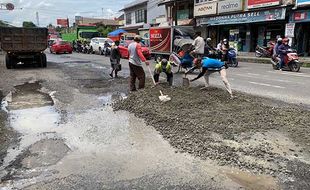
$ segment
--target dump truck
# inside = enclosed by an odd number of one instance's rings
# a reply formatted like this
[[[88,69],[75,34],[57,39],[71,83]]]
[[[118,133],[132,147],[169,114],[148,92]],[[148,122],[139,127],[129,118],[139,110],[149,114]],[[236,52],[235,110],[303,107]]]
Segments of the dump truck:
[[[47,47],[48,28],[34,28],[12,27],[2,27],[0,30],[0,35],[1,49],[6,52],[5,61],[7,69],[11,69],[15,68],[17,64],[35,64],[41,67],[47,67],[47,60],[46,55],[44,52]]]

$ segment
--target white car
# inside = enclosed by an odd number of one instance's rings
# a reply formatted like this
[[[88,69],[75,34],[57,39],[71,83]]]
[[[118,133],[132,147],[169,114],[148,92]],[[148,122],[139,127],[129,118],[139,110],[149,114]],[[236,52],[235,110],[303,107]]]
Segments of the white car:
[[[92,38],[90,44],[90,48],[91,48],[93,53],[98,53],[102,55],[106,52],[103,51],[105,51],[105,47],[104,45],[106,41],[109,44],[110,48],[113,42],[112,40],[108,38],[96,37],[97,38]]]

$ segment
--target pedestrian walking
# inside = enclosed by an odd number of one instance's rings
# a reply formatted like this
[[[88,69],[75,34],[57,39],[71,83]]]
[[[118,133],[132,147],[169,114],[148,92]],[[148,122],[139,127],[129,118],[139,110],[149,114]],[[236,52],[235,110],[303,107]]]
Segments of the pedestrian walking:
[[[134,38],[134,42],[132,43],[128,46],[129,58],[130,79],[130,91],[136,91],[136,81],[137,77],[139,81],[138,89],[143,89],[145,86],[145,74],[144,70],[142,66],[143,62],[147,65],[149,65],[149,63],[144,56],[142,52],[141,46],[140,41],[141,43],[141,37],[138,35],[137,34]]]
[[[110,57],[111,67],[112,69],[110,75],[113,79],[113,71],[115,74],[115,78],[119,77],[117,76],[118,73],[121,69],[121,65],[120,61],[121,55],[118,47],[119,45],[119,41],[114,41],[116,42],[112,44]]]

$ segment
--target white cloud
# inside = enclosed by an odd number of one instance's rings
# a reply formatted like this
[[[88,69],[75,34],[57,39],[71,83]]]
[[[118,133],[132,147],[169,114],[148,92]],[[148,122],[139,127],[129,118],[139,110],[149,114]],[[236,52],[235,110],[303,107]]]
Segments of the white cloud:
[[[12,24],[20,27],[23,21],[31,21],[36,23],[36,12],[40,13],[39,14],[40,20],[40,26],[47,26],[49,23],[56,24],[56,18],[69,18],[71,23],[73,23],[75,16],[99,17],[112,18],[117,16],[121,13],[117,12],[127,3],[132,0],[117,0],[117,2],[112,0],[49,0],[10,0],[15,5],[16,9],[13,11],[4,11],[0,12],[0,18],[7,21]],[[7,0],[0,0],[0,4],[1,3],[7,2]],[[104,9],[103,14],[102,13],[102,8]]]

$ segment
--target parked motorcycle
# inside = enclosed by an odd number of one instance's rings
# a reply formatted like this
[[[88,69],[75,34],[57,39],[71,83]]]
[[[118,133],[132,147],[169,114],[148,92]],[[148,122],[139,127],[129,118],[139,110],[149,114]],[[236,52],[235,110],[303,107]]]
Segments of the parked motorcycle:
[[[270,57],[268,58],[272,57],[273,53],[273,51],[275,44],[274,42],[269,42],[267,47],[263,46],[261,46],[257,45],[255,52],[255,56],[258,57]]]
[[[292,49],[288,49],[287,52],[286,56],[284,57],[284,61],[283,70],[286,70],[295,72],[299,72],[300,68],[302,64],[302,63],[299,62],[299,58],[297,53],[296,50]],[[272,66],[274,70],[278,70],[279,69],[280,59],[276,57],[272,57],[271,62]]]
[[[87,43],[86,45],[83,45],[83,53],[88,54],[92,53],[93,51],[91,47],[91,45],[90,47]]]
[[[236,49],[232,48],[230,48],[227,53],[228,53],[227,56],[228,56],[227,59],[228,57],[227,65],[230,67],[236,67],[238,66],[237,53]]]

